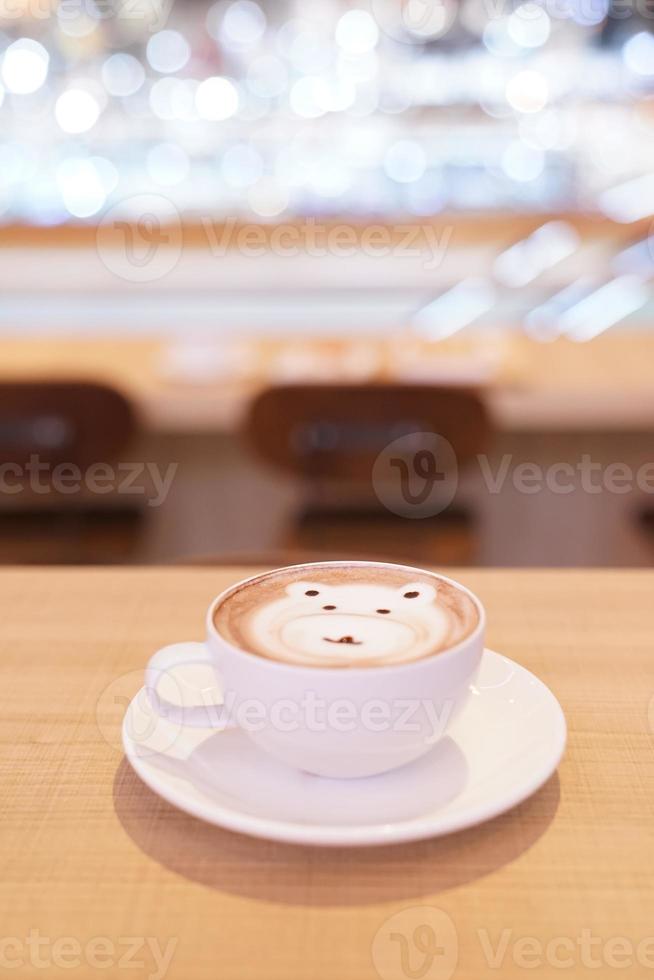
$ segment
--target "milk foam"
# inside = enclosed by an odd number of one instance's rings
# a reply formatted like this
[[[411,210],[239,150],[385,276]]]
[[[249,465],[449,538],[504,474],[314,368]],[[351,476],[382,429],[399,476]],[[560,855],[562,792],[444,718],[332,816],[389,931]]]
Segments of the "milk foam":
[[[398,664],[413,661],[455,645],[472,631],[478,619],[475,603],[464,593],[439,579],[412,581],[408,579],[395,586],[377,580],[365,581],[365,569],[360,567],[357,581],[327,581],[319,577],[319,568],[303,568],[303,572],[316,572],[316,578],[280,583],[277,590],[266,589],[259,602],[243,608],[238,617],[238,641],[251,651],[281,662],[322,667],[354,667]]]

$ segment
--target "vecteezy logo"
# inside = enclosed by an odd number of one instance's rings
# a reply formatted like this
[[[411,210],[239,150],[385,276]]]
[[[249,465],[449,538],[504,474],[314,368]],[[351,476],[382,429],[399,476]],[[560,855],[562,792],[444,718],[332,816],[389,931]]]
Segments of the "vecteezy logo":
[[[124,280],[132,282],[150,282],[160,279],[173,270],[180,259],[182,248],[182,232],[179,212],[168,199],[160,195],[143,194],[131,197],[119,202],[106,212],[98,226],[96,234],[97,251],[102,262],[111,272]]]
[[[174,0],[117,0],[112,6],[115,17],[120,20],[141,22],[145,24],[148,30],[154,32],[162,30],[168,21]]]
[[[441,435],[431,432],[408,433],[392,442],[379,454],[374,464],[372,474],[373,488],[379,500],[391,512],[403,517],[422,518],[434,516],[444,510],[451,502],[456,492],[458,481],[458,471],[456,455],[450,442]]]
[[[378,930],[373,940],[371,951],[373,965],[381,980],[449,980],[453,975],[458,962],[458,935],[451,917],[441,909],[429,906],[418,906],[405,909],[388,918]]]
[[[149,264],[155,256],[160,245],[169,243],[170,239],[163,231],[157,216],[153,214],[145,214],[139,217],[135,226],[123,221],[114,222],[114,228],[124,233],[126,254],[129,264],[137,268],[143,268]],[[139,255],[137,247],[143,243],[147,244],[147,249],[143,254]]]
[[[150,692],[143,686],[144,672],[140,669],[128,672],[112,679],[98,695],[95,707],[95,719],[99,732],[107,744],[118,751],[123,751],[123,730],[141,757],[163,752],[173,745],[181,732],[182,726],[164,719],[159,715],[153,706]],[[183,692],[177,679],[170,671],[164,679],[168,696],[177,703],[183,703]]]
[[[432,450],[421,449],[413,455],[412,463],[414,472],[424,481],[422,488],[414,493],[411,488],[411,475],[409,463],[404,457],[394,457],[390,459],[390,466],[398,469],[400,476],[400,488],[402,497],[407,504],[421,505],[427,500],[431,493],[435,482],[445,480],[446,474],[439,470],[436,455]]]
[[[422,43],[433,40],[446,34],[454,22],[457,11],[456,4],[449,0],[386,0],[371,0],[371,12],[383,32],[394,40],[406,43]]]

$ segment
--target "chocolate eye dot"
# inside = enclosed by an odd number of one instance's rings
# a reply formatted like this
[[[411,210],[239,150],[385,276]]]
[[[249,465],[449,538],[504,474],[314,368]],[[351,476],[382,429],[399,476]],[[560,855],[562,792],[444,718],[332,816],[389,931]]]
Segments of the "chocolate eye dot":
[[[305,592],[305,595],[308,596],[313,597],[319,595],[319,591],[317,590],[309,590]]]
[[[391,610],[387,609],[377,609],[376,612],[380,614],[389,614]]]
[[[404,593],[404,597],[406,598],[410,598],[410,599],[418,597],[419,593],[418,591],[410,591],[406,593]]]
[[[336,609],[336,606],[334,605],[326,605],[322,607],[324,611],[325,610],[332,610]]]

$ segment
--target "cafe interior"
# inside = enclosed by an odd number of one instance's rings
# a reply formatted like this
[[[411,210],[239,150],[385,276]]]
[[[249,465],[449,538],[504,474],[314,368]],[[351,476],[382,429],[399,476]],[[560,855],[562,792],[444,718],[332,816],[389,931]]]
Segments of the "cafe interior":
[[[654,41],[651,6],[616,0],[302,0],[2,0],[0,7],[0,560],[5,565],[277,565],[328,558],[372,558],[430,566],[650,566],[654,558],[654,386],[654,230]]]
[[[508,980],[653,976],[652,908],[654,481],[654,0],[0,0],[0,974],[37,980]]]

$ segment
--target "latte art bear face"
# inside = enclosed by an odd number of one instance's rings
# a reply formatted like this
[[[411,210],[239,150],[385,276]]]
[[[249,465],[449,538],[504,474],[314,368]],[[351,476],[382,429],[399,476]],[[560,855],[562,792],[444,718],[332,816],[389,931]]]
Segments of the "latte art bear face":
[[[217,617],[216,624],[223,633],[235,632],[234,640],[252,652],[282,662],[320,667],[361,667],[410,662],[451,647],[470,633],[478,620],[472,599],[451,584],[424,573],[420,580],[383,580],[389,575],[371,574],[366,581],[364,568],[350,568],[339,577],[333,570],[319,578],[324,566],[303,568],[316,576],[276,582],[277,588],[272,587],[274,579],[260,590],[258,602],[247,603],[242,595],[238,615]]]
[[[436,601],[435,587],[408,582],[398,589],[372,584],[326,585],[320,582],[300,581],[287,586],[286,594],[262,608],[252,618],[251,629],[260,646],[270,649],[276,658],[299,663],[312,663],[325,665],[352,664],[367,661],[392,663],[421,657],[435,646],[439,647],[449,631],[450,626],[446,612]]]

